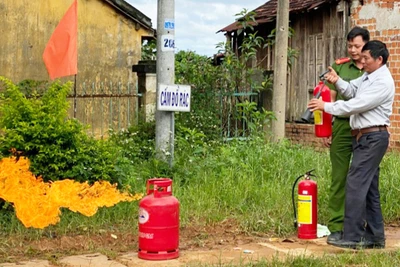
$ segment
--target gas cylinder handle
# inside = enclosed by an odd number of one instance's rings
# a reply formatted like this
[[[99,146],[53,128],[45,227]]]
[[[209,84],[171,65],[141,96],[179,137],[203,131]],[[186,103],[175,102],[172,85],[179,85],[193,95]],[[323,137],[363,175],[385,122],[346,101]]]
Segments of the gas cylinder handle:
[[[152,178],[147,181],[146,190],[148,195],[153,193],[153,194],[155,198],[164,196],[168,196],[172,195],[172,180],[169,178]]]
[[[167,196],[172,196],[172,180],[170,179],[167,180],[169,181],[156,181],[154,185],[154,198],[157,198]]]
[[[146,185],[146,191],[147,195],[154,193],[154,192],[157,186],[159,188],[162,187],[166,187],[172,183],[172,180],[168,178],[151,178],[153,179],[148,179]]]

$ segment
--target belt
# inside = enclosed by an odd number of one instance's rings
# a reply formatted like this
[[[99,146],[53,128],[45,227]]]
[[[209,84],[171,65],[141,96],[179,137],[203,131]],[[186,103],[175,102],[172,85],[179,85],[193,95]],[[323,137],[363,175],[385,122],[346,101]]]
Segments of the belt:
[[[364,134],[374,132],[387,131],[387,126],[374,126],[370,127],[358,129],[351,130],[351,134],[352,136],[356,136],[356,140],[358,141],[360,137]]]
[[[340,117],[336,116],[333,118],[341,120],[345,120],[349,121],[350,118],[348,117]]]

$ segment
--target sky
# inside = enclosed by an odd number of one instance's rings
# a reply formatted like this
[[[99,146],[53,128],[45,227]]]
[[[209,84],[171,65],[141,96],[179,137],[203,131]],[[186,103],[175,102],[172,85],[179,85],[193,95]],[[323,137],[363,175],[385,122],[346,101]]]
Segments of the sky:
[[[202,55],[211,56],[217,53],[216,45],[221,42],[225,42],[225,37],[223,31],[217,34],[216,32],[235,21],[235,14],[239,13],[245,9],[252,11],[269,0],[254,0],[250,1],[236,0],[175,0],[175,53],[181,50],[188,51],[186,50],[194,51],[198,54]],[[134,7],[150,18],[152,22],[153,28],[157,29],[157,4],[159,0],[125,0]]]

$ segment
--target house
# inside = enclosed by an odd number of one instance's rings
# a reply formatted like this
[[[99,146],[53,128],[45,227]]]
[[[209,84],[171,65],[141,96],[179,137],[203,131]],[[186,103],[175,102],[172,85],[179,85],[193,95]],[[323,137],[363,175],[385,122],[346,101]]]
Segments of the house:
[[[137,111],[137,96],[136,90],[137,74],[132,72],[132,65],[137,64],[141,57],[141,48],[143,40],[147,38],[154,38],[155,34],[150,18],[123,0],[78,0],[78,73],[76,77],[76,89],[71,100],[71,106],[76,106],[75,110],[71,110],[71,115],[88,124],[97,125],[93,131],[95,135],[103,135],[108,129],[118,124],[126,128],[129,124]],[[23,80],[50,80],[42,58],[44,49],[49,39],[60,20],[73,2],[73,0],[52,0],[28,1],[2,0],[0,4],[2,19],[0,26],[0,33],[2,37],[0,44],[0,76],[4,76],[17,83]],[[75,81],[75,77],[71,76],[60,79],[64,81]],[[117,84],[125,85],[120,88]]]
[[[313,137],[313,126],[300,123],[299,119],[306,108],[306,104],[312,96],[312,90],[318,82],[318,76],[337,58],[346,56],[346,34],[355,25],[365,27],[370,31],[371,39],[377,39],[386,43],[390,53],[388,65],[395,80],[397,91],[391,121],[391,147],[400,148],[400,64],[400,2],[391,0],[290,0],[290,9],[289,18],[290,27],[294,29],[294,35],[289,41],[289,46],[298,51],[298,57],[291,69],[288,78],[286,114],[286,137],[300,143],[312,143],[316,145],[321,143]],[[257,24],[253,29],[266,38],[276,26],[277,0],[270,0],[254,10],[256,17]],[[226,36],[234,48],[240,46],[241,36],[237,34],[240,25],[234,22],[221,30]],[[258,50],[257,59],[265,69],[273,71],[273,60],[274,48]],[[270,109],[271,99],[265,99],[265,108]]]

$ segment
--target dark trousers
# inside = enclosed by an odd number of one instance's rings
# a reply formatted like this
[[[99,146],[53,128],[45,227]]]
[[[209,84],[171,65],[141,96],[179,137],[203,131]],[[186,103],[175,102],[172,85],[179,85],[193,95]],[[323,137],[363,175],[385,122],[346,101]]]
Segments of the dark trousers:
[[[351,241],[359,241],[366,239],[373,241],[380,241],[384,240],[384,226],[380,203],[379,184],[379,165],[388,147],[389,139],[389,133],[386,131],[363,134],[358,141],[353,136],[353,156],[349,172],[347,177],[346,188],[345,213],[344,224],[344,240]]]

